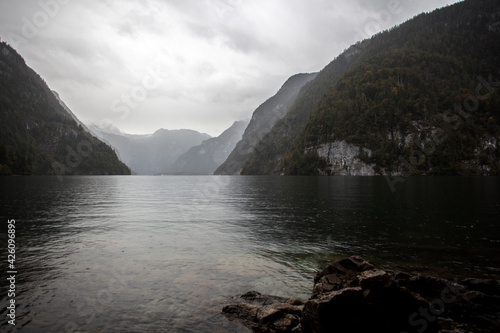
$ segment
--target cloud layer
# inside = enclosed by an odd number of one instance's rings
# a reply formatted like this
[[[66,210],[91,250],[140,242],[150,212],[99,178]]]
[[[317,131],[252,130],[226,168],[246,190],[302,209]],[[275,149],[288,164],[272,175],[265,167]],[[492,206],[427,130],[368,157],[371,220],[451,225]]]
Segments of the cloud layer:
[[[216,136],[235,121],[248,118],[256,107],[276,92],[289,76],[301,72],[319,71],[352,43],[407,20],[417,14],[456,2],[444,0],[345,0],[341,1],[319,0],[189,0],[185,1],[169,0],[85,0],[5,0],[0,3],[0,37],[16,48],[31,67],[41,75],[81,120],[87,123],[111,122],[124,131],[131,133],[151,133],[160,128],[190,128]]]

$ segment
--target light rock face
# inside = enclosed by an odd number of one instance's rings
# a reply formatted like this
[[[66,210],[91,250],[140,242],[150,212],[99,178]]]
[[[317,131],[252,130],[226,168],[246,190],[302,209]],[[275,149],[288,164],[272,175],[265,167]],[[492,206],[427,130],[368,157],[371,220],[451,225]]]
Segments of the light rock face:
[[[346,141],[337,141],[325,144],[316,149],[319,156],[325,158],[331,166],[330,167],[331,174],[335,175],[366,176],[372,176],[376,175],[375,171],[372,166],[365,163],[359,159],[360,154],[366,154],[367,156],[371,156],[371,150],[347,143]]]

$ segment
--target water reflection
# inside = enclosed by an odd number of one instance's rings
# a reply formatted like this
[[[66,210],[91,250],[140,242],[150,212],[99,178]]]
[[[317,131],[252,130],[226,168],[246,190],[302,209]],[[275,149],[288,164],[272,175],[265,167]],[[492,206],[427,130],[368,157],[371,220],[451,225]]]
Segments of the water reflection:
[[[500,235],[498,222],[500,215],[499,179],[494,177],[441,178],[411,177],[392,194],[383,177],[299,177],[293,178],[267,177],[246,177],[234,180],[241,192],[258,191],[248,199],[239,203],[241,208],[256,217],[247,226],[249,234],[261,245],[260,251],[269,258],[296,258],[300,263],[306,258],[317,263],[353,254],[365,256],[378,263],[401,269],[408,269],[447,276],[468,275],[499,277],[500,257],[499,249]]]
[[[409,178],[392,193],[384,178],[371,177],[67,177],[60,183],[56,177],[31,177],[27,178],[0,178],[1,219],[15,218],[18,223],[18,267],[19,271],[18,320],[23,332],[56,331],[106,331],[233,332],[242,328],[229,322],[219,312],[230,296],[253,289],[268,293],[306,298],[310,292],[313,273],[328,261],[350,255],[361,255],[383,266],[451,276],[475,276],[500,277],[499,178]],[[13,329],[2,323],[2,329]],[[5,288],[1,299],[6,300]]]
[[[2,178],[0,195],[2,204],[1,209],[2,219],[16,219],[16,266],[18,273],[16,281],[17,287],[16,297],[18,328],[27,325],[22,331],[30,331],[30,323],[37,321],[41,313],[66,313],[69,302],[60,301],[66,298],[69,288],[68,271],[77,272],[86,269],[78,266],[85,263],[73,261],[75,254],[82,250],[89,234],[102,232],[102,227],[97,223],[88,223],[87,213],[90,209],[93,214],[101,214],[99,204],[104,198],[108,201],[113,198],[113,186],[99,186],[99,178],[90,178],[83,182],[77,178],[65,178],[62,182],[56,177],[21,177],[17,178]],[[0,315],[4,315],[6,308],[2,308]],[[7,295],[3,292],[2,299],[6,300]],[[51,329],[61,328],[51,324]],[[38,325],[44,326],[41,321]]]

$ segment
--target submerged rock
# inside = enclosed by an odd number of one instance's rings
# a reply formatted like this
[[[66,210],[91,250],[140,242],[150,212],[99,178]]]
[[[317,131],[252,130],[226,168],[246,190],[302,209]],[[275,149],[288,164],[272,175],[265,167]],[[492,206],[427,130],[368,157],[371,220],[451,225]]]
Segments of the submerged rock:
[[[500,281],[469,279],[459,283],[432,277],[418,276],[381,270],[359,257],[351,257],[332,263],[315,275],[312,295],[307,302],[268,295],[262,295],[255,291],[244,294],[240,297],[243,302],[225,307],[222,312],[231,320],[237,320],[255,332],[267,332],[271,333],[286,332],[320,333],[341,332],[451,332],[500,332]]]
[[[256,291],[252,291],[239,297],[247,302],[234,305],[229,305],[223,308],[223,313],[231,320],[237,319],[247,327],[256,332],[276,333],[281,332],[300,332],[300,321],[304,302],[297,299],[290,299],[269,295],[263,295]]]

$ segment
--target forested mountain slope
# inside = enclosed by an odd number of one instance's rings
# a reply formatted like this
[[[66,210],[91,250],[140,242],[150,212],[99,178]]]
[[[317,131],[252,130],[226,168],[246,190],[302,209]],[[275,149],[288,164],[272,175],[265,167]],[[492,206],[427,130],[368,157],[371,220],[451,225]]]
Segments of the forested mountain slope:
[[[294,103],[301,90],[312,80],[316,77],[317,73],[309,74],[297,74],[289,78],[275,95],[267,100],[254,111],[252,118],[241,139],[225,161],[216,169],[215,174],[233,175],[239,174],[245,164],[254,152],[254,149],[266,134],[270,132],[274,125],[287,114]]]
[[[0,174],[7,175],[87,175],[130,174],[129,168],[118,159],[114,151],[106,144],[94,137],[73,119],[72,115],[67,112],[40,76],[27,66],[23,58],[11,47],[4,43],[0,43]]]
[[[426,14],[422,14],[403,24],[350,48],[326,67],[310,85],[309,90],[299,98],[289,114],[278,123],[256,149],[256,153],[245,167],[244,173],[329,174],[498,174],[498,113],[500,101],[497,90],[500,85],[500,1],[469,0]]]

